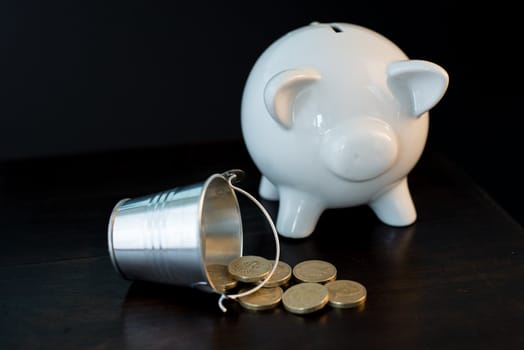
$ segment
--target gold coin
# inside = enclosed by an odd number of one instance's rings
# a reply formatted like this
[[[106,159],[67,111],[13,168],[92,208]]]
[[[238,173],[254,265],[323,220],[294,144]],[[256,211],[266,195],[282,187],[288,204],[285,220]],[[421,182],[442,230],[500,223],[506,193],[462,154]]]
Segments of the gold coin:
[[[328,262],[320,260],[308,260],[300,263],[296,265],[293,269],[293,274],[295,278],[302,282],[313,282],[322,283],[332,281],[336,279],[337,272],[336,267],[332,264]]]
[[[366,289],[363,285],[357,282],[349,280],[337,280],[329,282],[325,285],[329,292],[329,304],[334,307],[341,308],[350,308],[358,306],[364,303],[366,299],[367,294]]]
[[[269,280],[264,284],[263,288],[270,288],[285,285],[290,279],[292,275],[292,269],[290,265],[282,261],[278,261],[277,267],[275,271]],[[273,268],[274,261],[271,261]]]
[[[264,258],[257,256],[242,256],[235,259],[229,263],[228,268],[229,273],[238,281],[245,282],[256,282],[268,275],[272,267],[271,262]]]
[[[261,288],[255,292],[246,296],[238,298],[240,305],[247,309],[254,310],[264,310],[272,308],[278,305],[281,301],[283,292],[282,288],[278,287],[272,288]],[[247,290],[243,290],[242,292]]]
[[[209,277],[216,290],[220,292],[224,292],[237,286],[238,283],[228,271],[228,266],[221,264],[210,264],[206,266]]]
[[[322,309],[328,302],[328,290],[324,285],[317,283],[299,283],[287,289],[282,296],[282,302],[286,310],[292,313],[299,314],[306,314]]]

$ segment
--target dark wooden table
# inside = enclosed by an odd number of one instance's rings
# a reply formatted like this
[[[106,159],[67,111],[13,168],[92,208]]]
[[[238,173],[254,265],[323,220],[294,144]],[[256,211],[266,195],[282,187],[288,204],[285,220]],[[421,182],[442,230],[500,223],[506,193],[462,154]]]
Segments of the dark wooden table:
[[[116,152],[105,154],[20,161],[0,164],[0,225],[2,244],[0,263],[0,349],[278,349],[282,348],[313,349],[524,349],[524,229],[453,164],[440,154],[427,151],[409,177],[410,185],[419,216],[416,224],[403,228],[393,228],[380,223],[367,207],[328,210],[323,214],[315,232],[308,239],[296,240],[282,239],[282,259],[292,265],[307,259],[325,259],[337,266],[340,278],[357,280],[367,287],[368,298],[364,308],[343,310],[326,307],[317,313],[301,316],[288,313],[281,307],[264,312],[252,312],[228,301],[229,311],[224,314],[217,308],[217,296],[188,288],[124,280],[113,269],[107,251],[106,230],[111,209],[119,199],[147,194],[204,180],[211,174],[234,168],[243,168],[248,175],[240,186],[255,194],[260,174],[254,166],[241,143]],[[272,257],[274,247],[269,229],[254,206],[240,198],[243,215],[245,252]],[[274,214],[278,208],[276,203],[264,201],[264,205]]]

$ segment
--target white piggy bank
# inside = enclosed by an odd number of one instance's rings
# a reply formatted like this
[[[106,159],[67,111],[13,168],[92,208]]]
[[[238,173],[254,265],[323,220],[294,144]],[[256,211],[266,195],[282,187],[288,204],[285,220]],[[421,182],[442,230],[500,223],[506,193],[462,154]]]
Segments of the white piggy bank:
[[[241,123],[243,136],[249,153],[262,175],[259,191],[262,198],[280,201],[276,227],[281,235],[294,238],[307,237],[313,232],[320,216],[325,209],[346,207],[367,204],[383,223],[394,226],[410,226],[416,219],[416,211],[407,185],[407,175],[419,160],[426,142],[428,130],[428,112],[443,97],[448,85],[448,74],[440,66],[426,61],[409,59],[394,43],[377,33],[364,27],[343,23],[313,24],[292,31],[275,42],[259,57],[248,77],[242,98]]]

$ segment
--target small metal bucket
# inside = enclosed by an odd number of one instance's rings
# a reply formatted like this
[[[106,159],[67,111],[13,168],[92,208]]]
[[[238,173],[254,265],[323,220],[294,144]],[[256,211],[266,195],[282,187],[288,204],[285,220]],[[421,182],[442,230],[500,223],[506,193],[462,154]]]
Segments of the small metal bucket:
[[[223,174],[214,174],[204,182],[172,189],[162,192],[133,199],[124,199],[118,202],[111,213],[108,231],[108,243],[109,251],[114,268],[126,279],[148,281],[176,285],[194,287],[210,292],[221,293],[215,287],[205,266],[216,263],[226,265],[232,260],[242,255],[242,223],[239,205],[235,193],[229,182],[230,176],[239,177],[244,173],[240,170],[232,170]]]

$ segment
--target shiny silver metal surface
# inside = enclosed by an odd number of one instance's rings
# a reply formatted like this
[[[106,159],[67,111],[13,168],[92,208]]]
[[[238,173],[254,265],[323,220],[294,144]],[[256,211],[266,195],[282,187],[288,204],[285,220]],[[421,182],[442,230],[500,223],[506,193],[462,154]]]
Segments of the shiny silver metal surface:
[[[112,212],[108,228],[108,246],[113,266],[125,279],[149,281],[175,285],[195,287],[207,291],[217,292],[205,266],[214,263],[227,264],[232,260],[242,255],[242,224],[240,210],[236,196],[228,181],[229,173],[211,175],[205,182],[181,187],[150,195],[133,199],[123,199],[116,204]]]

